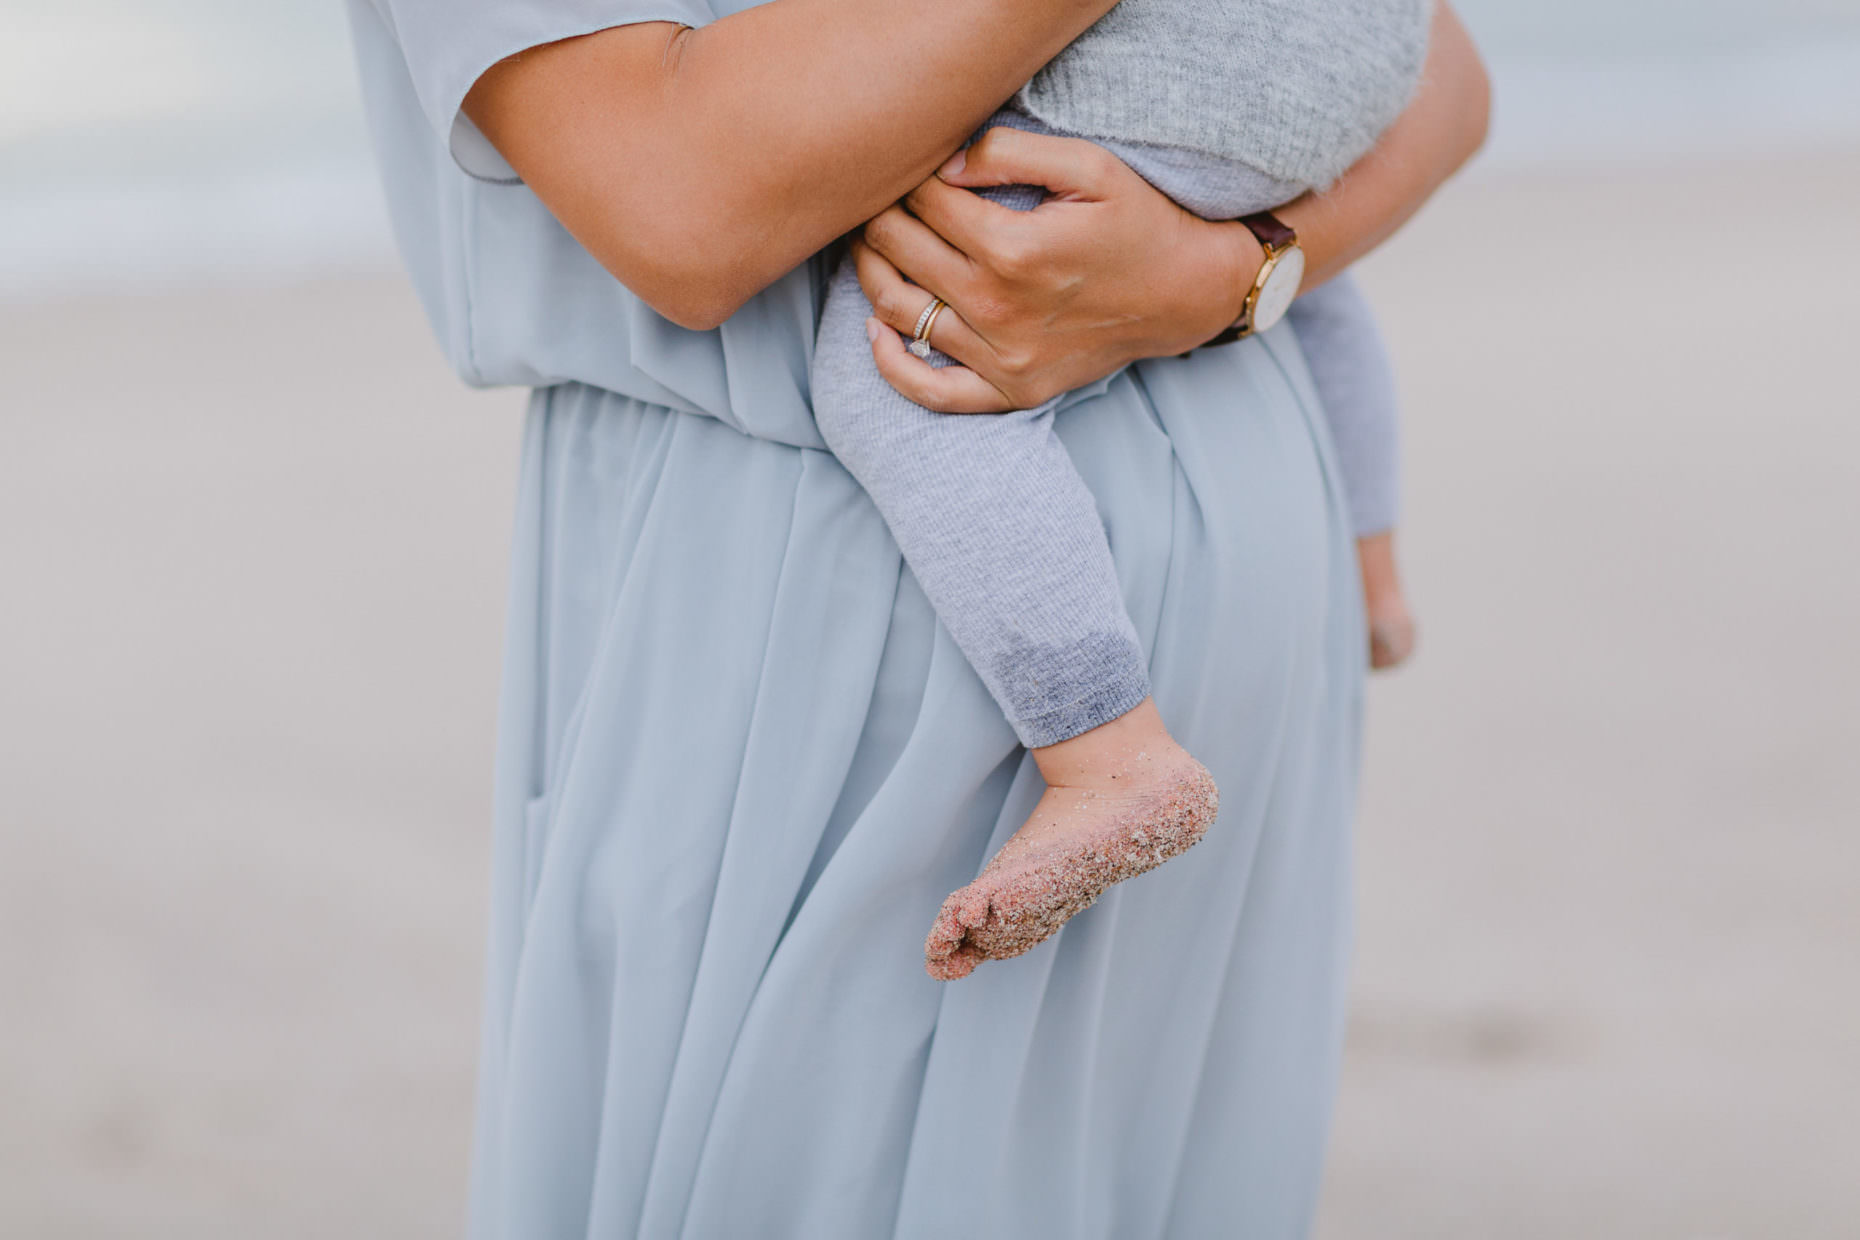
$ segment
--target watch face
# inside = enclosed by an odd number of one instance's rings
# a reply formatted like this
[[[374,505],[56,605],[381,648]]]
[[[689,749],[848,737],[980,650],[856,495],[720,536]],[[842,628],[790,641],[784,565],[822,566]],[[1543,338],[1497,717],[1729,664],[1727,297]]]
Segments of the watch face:
[[[1264,332],[1275,326],[1283,317],[1295,299],[1301,286],[1305,265],[1305,257],[1301,247],[1293,246],[1281,254],[1259,292],[1253,316],[1252,324],[1254,332]]]

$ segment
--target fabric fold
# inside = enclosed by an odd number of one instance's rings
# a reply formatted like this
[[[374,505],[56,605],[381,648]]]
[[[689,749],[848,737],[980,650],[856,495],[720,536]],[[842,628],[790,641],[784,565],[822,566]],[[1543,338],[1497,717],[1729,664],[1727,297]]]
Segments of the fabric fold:
[[[482,1101],[474,1226],[479,1237],[802,1235],[851,1240],[960,1234],[1202,1237],[1257,1218],[1293,1234],[1313,1206],[1341,1019],[1349,820],[1362,638],[1346,522],[1296,345],[1279,333],[1201,358],[1142,364],[1066,416],[1059,430],[1099,500],[1166,717],[1225,787],[1216,829],[1187,857],[1117,888],[1036,951],[945,987],[922,975],[922,937],[943,895],[968,880],[1038,799],[1038,774],[912,581],[869,501],[831,457],[573,384],[537,396],[524,489],[547,497],[518,550],[519,579],[539,583],[534,613],[513,626],[513,642],[539,632],[538,693],[513,686],[503,751],[538,753],[550,807],[535,899],[496,912],[491,993],[495,1090]],[[533,865],[537,838],[520,817],[500,824],[499,854]]]
[[[870,501],[819,443],[806,384],[825,267],[817,257],[782,278],[715,332],[689,332],[660,318],[602,269],[521,184],[492,182],[456,130],[458,101],[485,66],[524,46],[631,20],[703,21],[746,6],[733,0],[350,0],[362,77],[397,235],[447,361],[468,383],[535,387],[525,436],[499,728],[487,976],[470,1216],[476,1240],[773,1236],[825,1240],[1062,1235],[1079,1240],[1301,1235],[1313,1209],[1342,1026],[1350,816],[1365,645],[1349,526],[1297,343],[1285,327],[1222,349],[1142,363],[1065,398],[1056,430],[1094,496],[1164,719],[1223,786],[1222,814],[1195,850],[1112,891],[1033,952],[945,986],[923,974],[923,937],[945,895],[970,880],[1038,799],[1038,772],[929,606]]]

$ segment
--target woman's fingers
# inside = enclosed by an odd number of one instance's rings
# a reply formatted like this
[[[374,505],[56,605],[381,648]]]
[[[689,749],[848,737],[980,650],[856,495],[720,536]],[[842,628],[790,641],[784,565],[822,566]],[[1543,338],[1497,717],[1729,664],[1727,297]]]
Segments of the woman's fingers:
[[[863,243],[853,242],[853,254],[860,283],[879,320],[909,340],[915,331],[919,320],[937,295],[910,281],[885,257]],[[967,365],[985,359],[987,346],[956,309],[946,302],[945,308],[934,317],[927,339],[934,348]]]
[[[1108,179],[1122,163],[1114,155],[1088,140],[1029,133],[1004,126],[988,130],[976,142],[949,158],[935,176],[952,187],[974,188],[1004,185],[1040,185],[1055,195],[1100,198],[1105,193]]]
[[[921,287],[932,289],[947,297],[959,294],[967,286],[972,270],[969,260],[928,226],[898,205],[892,205],[866,224],[863,235],[866,245],[880,253],[895,268]]]
[[[936,350],[951,358],[961,366],[972,371],[990,366],[995,356],[990,346],[966,321],[954,306],[948,306],[934,318],[927,337],[928,343]]]
[[[1024,226],[1025,214],[989,200],[967,189],[948,184],[933,176],[910,192],[903,201],[911,213],[965,257],[974,258],[991,245],[998,247],[1011,241],[1018,230]]]
[[[906,339],[907,344],[926,308],[930,306],[935,295],[905,279],[884,257],[861,243],[855,241],[853,252],[861,286],[873,308],[875,316]],[[987,344],[964,319],[956,308],[946,303],[945,308],[934,316],[927,338],[932,347],[967,366],[979,365],[993,356]]]
[[[873,356],[880,373],[892,387],[917,404],[936,412],[954,414],[996,414],[1010,411],[1014,406],[1001,392],[968,368],[957,365],[938,368],[910,354],[901,335],[875,318],[871,323]]]
[[[868,245],[855,240],[852,251],[860,284],[877,317],[895,330],[908,334],[914,331],[917,320],[935,296],[924,288],[907,280],[889,260]]]

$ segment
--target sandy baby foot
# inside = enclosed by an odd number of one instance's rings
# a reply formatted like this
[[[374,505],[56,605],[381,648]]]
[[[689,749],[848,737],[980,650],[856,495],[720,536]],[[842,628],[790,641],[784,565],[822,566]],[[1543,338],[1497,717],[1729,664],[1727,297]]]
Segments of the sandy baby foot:
[[[1187,850],[1202,838],[1218,807],[1218,790],[1204,766],[1183,754],[1185,761],[1112,791],[1050,786],[1030,818],[972,883],[948,897],[926,941],[926,969],[941,981],[964,977],[985,959],[1006,959],[1026,953],[1099,898],[1109,887],[1153,868]]]
[[[984,960],[1017,957],[1042,942],[1114,884],[1147,871],[1184,852],[1202,838],[1218,809],[1218,791],[1208,771],[1163,732],[1158,721],[1144,748],[1056,774],[1047,767],[1067,765],[1045,760],[1052,750],[1036,752],[1050,783],[1032,815],[971,883],[947,898],[926,941],[926,969],[932,977],[950,981],[967,975]]]

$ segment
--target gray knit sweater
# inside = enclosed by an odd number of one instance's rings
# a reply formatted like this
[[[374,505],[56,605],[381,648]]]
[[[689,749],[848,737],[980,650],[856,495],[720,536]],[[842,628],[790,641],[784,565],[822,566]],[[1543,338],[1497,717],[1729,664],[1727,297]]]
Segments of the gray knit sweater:
[[[1123,0],[1051,62],[1019,93],[1019,107],[1057,130],[1094,138],[1178,148],[1246,164],[1281,182],[1321,187],[1331,184],[1401,112],[1418,80],[1426,49],[1433,0]]]

